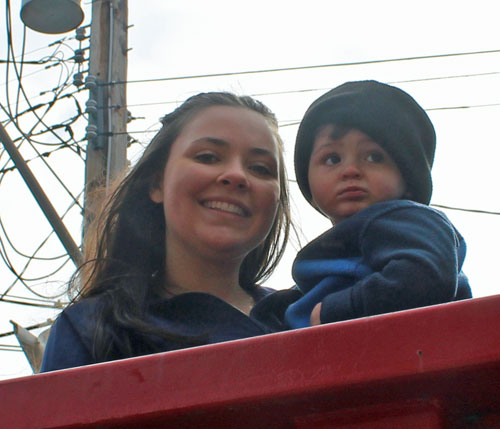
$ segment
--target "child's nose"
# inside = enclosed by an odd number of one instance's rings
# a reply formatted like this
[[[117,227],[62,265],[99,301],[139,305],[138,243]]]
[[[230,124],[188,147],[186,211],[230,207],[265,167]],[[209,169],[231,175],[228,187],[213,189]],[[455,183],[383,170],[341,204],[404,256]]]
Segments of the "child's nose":
[[[358,178],[360,177],[362,173],[360,168],[358,164],[354,161],[347,161],[344,165],[344,167],[342,171],[342,177],[347,178]]]

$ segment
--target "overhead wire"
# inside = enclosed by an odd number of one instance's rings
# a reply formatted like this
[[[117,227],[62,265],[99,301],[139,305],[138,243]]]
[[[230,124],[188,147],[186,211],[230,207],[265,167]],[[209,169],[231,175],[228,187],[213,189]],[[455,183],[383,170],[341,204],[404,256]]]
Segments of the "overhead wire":
[[[473,73],[457,75],[452,75],[403,80],[391,81],[387,82],[388,84],[395,85],[405,83],[427,82],[428,81],[442,80],[464,78],[489,76],[496,75],[500,75],[500,72],[487,72],[483,73]],[[250,96],[255,97],[282,95],[324,91],[331,89],[330,87],[320,87],[318,88],[306,88],[294,90],[253,93],[249,94]],[[162,105],[172,105],[170,104],[178,105],[182,103],[182,100],[171,100],[167,101],[146,103],[141,103],[113,106],[117,108],[124,107],[129,108]]]
[[[1,107],[7,115],[12,119],[13,123],[40,158],[47,168],[70,196],[75,201],[79,204],[72,193],[47,162],[43,158],[38,150],[30,140],[29,135],[22,130],[10,111],[10,107],[6,109],[2,104]],[[13,46],[11,29],[11,25],[10,2],[7,2],[7,14],[6,18],[7,24],[7,28],[8,52],[15,58],[14,50]],[[32,110],[34,116],[38,119],[38,123],[34,125],[30,132],[32,132],[38,124],[43,124],[45,128],[60,140],[62,144],[66,144],[67,142],[60,138],[58,134],[45,124],[42,119],[52,107],[55,103],[55,101],[48,106],[42,117],[38,116],[35,110]],[[18,80],[18,95],[22,93],[28,106],[32,108],[30,101],[21,83],[22,69],[18,70],[14,62],[13,67]],[[7,100],[9,100],[9,91],[7,86]],[[25,33],[24,31],[23,38],[23,45],[24,47]],[[19,99],[16,97],[16,104],[19,105]],[[81,108],[79,114],[77,117],[81,115]],[[10,67],[7,67],[7,74]],[[57,93],[55,93],[55,98],[57,98]]]
[[[50,62],[60,65],[65,68],[64,74],[66,78],[64,80],[62,68],[60,73],[57,87],[52,90],[53,98],[50,102],[45,104],[45,112],[39,117],[35,111],[37,107],[32,105],[23,87],[21,79],[23,75],[25,38],[23,35],[23,47],[20,61],[7,61],[6,74],[8,83],[9,66],[13,66],[18,84],[16,94],[15,103],[8,102],[9,106],[5,109],[2,104],[3,110],[9,120],[25,138],[19,145],[24,141],[28,142],[37,155],[34,159],[40,158],[42,161],[52,153],[64,147],[71,147],[76,145],[75,153],[81,158],[81,149],[78,142],[74,139],[71,129],[71,124],[81,116],[82,112],[73,94],[64,94],[65,89],[69,87],[69,79],[70,71],[66,64],[64,55],[56,50],[43,62]],[[25,287],[33,294],[43,297],[48,297],[48,294],[41,294],[28,285],[27,283],[49,278],[62,269],[68,262],[67,255],[59,255],[49,258],[38,257],[37,253],[46,242],[51,234],[44,239],[32,255],[24,255],[15,248],[2,223],[2,228],[6,240],[14,251],[28,259],[21,271],[15,269],[12,261],[8,255],[11,250],[7,249],[2,240],[0,244],[0,254],[9,270],[13,273],[16,279],[14,283],[20,280]],[[42,119],[55,104],[58,100],[71,95],[75,100],[78,114],[59,125],[47,126]],[[42,153],[35,147],[33,139],[27,136],[38,134],[35,130],[38,125],[43,125],[45,129],[39,135],[47,134],[48,131],[57,137],[61,142],[49,145],[59,145],[54,150]],[[49,273],[45,273],[41,276],[26,278],[25,273],[31,262],[35,260],[41,261],[48,260],[55,261],[65,258],[60,265]],[[29,110],[39,120],[27,134],[20,128],[18,120],[21,116],[19,110],[21,93],[29,106]],[[16,58],[13,47],[10,20],[10,13],[7,13],[8,51],[8,58]],[[69,131],[71,140],[63,140],[53,131],[58,128],[64,128]],[[66,212],[76,205],[82,210],[80,202],[81,192],[76,198],[72,193],[68,192],[72,200],[70,207]],[[58,175],[52,170],[50,165],[45,162],[46,167],[60,180]],[[10,292],[10,287],[4,290],[3,297]],[[20,302],[19,304],[30,305],[33,303]],[[4,178],[5,171],[1,171],[1,178]],[[6,95],[9,100],[9,89],[7,88]],[[69,191],[62,180],[61,182],[64,188]],[[63,295],[62,294],[52,295],[49,298]],[[11,110],[11,103],[15,110]],[[37,144],[44,144],[43,140]]]
[[[500,106],[500,103],[491,103],[489,104],[472,105],[456,106],[448,106],[427,108],[424,110],[428,111],[451,110],[471,109],[478,108],[496,107]],[[126,132],[114,132],[110,134],[114,135],[139,134],[146,134],[159,132],[160,128],[154,128],[156,129],[142,130],[129,130]],[[301,121],[297,119],[292,120],[279,120],[279,128],[282,128],[291,126],[295,126],[299,125]]]
[[[26,26],[24,26],[23,29],[22,46],[21,50],[22,54],[21,54],[24,59],[24,55],[26,43]],[[17,90],[16,97],[16,106],[15,114],[16,118],[17,118],[19,106],[20,92],[20,87],[19,85]],[[19,76],[22,76],[23,71],[24,67],[24,65],[21,61],[19,72]],[[11,46],[13,46],[12,43]]]
[[[396,62],[455,57],[496,53],[500,53],[500,50],[486,50],[484,51],[478,51],[442,54],[419,56],[396,58],[337,63],[303,66],[277,68],[229,72],[194,75],[189,75],[170,77],[147,79],[112,81],[99,84],[102,85],[110,85],[127,84],[144,83],[168,81],[207,78],[258,74],[280,72],[318,69],[327,68],[341,67],[365,65]]]
[[[48,101],[34,105],[18,113],[17,116],[18,118],[24,116],[22,115],[28,114],[35,110],[45,107],[63,99],[72,97],[73,98],[84,90],[87,90],[84,88],[78,88],[71,92],[67,92],[58,96],[57,100]],[[31,97],[32,100],[38,98],[42,97],[53,91],[44,91],[37,96]],[[36,142],[39,144],[48,144],[43,142]]]
[[[18,129],[19,132],[23,133],[24,137],[24,141],[28,142],[37,155],[37,158],[41,160],[41,161],[52,174],[62,187],[72,199],[74,201],[79,205],[80,205],[76,198],[66,185],[49,164],[38,150],[34,144],[32,144],[28,136],[25,135],[21,129]],[[3,107],[0,103],[0,108],[4,109]],[[80,206],[82,209],[84,208]]]
[[[8,243],[15,252],[19,255],[25,258],[33,259],[38,260],[46,260],[46,261],[60,259],[68,255],[66,253],[53,257],[37,257],[33,256],[39,251],[39,246],[35,251],[33,255],[28,255],[21,252],[16,248],[10,239],[0,217],[0,230],[6,238]],[[42,243],[45,243],[54,232],[52,229],[48,236],[44,239]]]
[[[21,75],[15,63],[14,62],[13,68],[17,77],[17,80],[19,84],[18,88],[22,93],[28,106],[31,108],[31,104],[21,82]],[[41,118],[37,115],[36,111],[33,111],[33,115],[38,119],[38,124],[42,125],[50,132],[55,136],[55,138],[61,141],[62,144],[66,142],[56,133],[51,130],[51,128],[46,125]],[[9,53],[11,53],[15,58],[13,45],[12,40],[11,28],[10,24],[7,27],[7,38],[9,45]],[[10,9],[9,14],[7,20],[8,23],[10,23]],[[66,81],[69,82],[69,76]],[[20,127],[17,127],[21,133]],[[7,96],[8,94],[8,87],[7,89]],[[49,107],[49,108],[55,103],[53,103]],[[7,71],[10,69],[7,67]],[[12,114],[8,115],[12,117]]]
[[[7,298],[18,300],[22,300],[28,302],[34,303],[35,304],[52,305],[54,304],[59,305],[63,305],[60,300],[49,299],[37,298],[23,296],[9,295],[9,297]],[[7,303],[9,302],[5,301],[3,302]]]
[[[478,214],[499,215],[500,215],[500,212],[484,210],[476,209],[472,209],[455,207],[444,205],[438,204],[434,204],[434,203],[430,206],[437,207],[443,209],[453,210],[458,211],[474,213]]]
[[[42,157],[46,158],[50,157],[53,153],[58,152],[63,149],[67,149],[69,147],[67,146],[76,145],[79,147],[79,142],[75,142],[70,145],[66,145],[62,146],[62,145],[50,151],[48,151],[41,153],[42,154],[29,159],[25,159],[26,164],[30,164],[29,163],[38,159]],[[5,173],[16,170],[18,168],[14,165],[10,167],[0,167],[0,174]],[[85,149],[81,148],[80,147],[81,152],[85,153]],[[6,164],[10,163],[9,162],[8,160]],[[80,157],[83,158],[81,155],[80,153]]]
[[[50,277],[59,271],[69,262],[70,258],[66,253],[50,258],[44,258],[36,257],[36,255],[54,233],[54,230],[51,230],[44,240],[39,245],[31,255],[25,255],[17,250],[12,243],[0,217],[0,226],[4,236],[11,247],[17,254],[24,257],[28,260],[22,270],[18,274],[17,270],[11,270],[15,276],[15,280],[6,289],[0,296],[1,299],[8,294],[18,281],[33,294],[42,298],[54,298],[62,295],[64,293],[49,296],[39,293],[27,284],[27,282],[41,280]],[[22,277],[28,268],[29,264],[34,260],[51,260],[53,261],[65,258],[62,264],[52,272],[41,277],[35,278],[30,278]],[[2,251],[1,257],[3,258],[3,253],[8,254],[2,239],[0,235],[0,244]],[[62,220],[70,210],[75,206],[73,202],[62,215],[61,218]],[[12,266],[9,259],[7,257],[6,263],[8,266]],[[83,190],[79,193],[79,197],[83,194]]]
[[[207,78],[265,73],[304,70],[374,64],[393,62],[409,61],[464,56],[469,55],[492,54],[499,54],[500,50],[486,50],[480,51],[454,53],[397,58],[350,62],[306,66],[253,70],[207,74],[178,76],[161,78],[119,81],[108,82],[110,84],[123,84],[159,82],[177,80]],[[400,80],[388,82],[390,84],[396,84],[420,82],[449,79],[453,79],[499,75],[500,72],[495,71],[493,72],[473,73],[412,79]],[[428,111],[453,110],[493,107],[499,107],[500,103],[434,107],[424,109]],[[250,94],[252,96],[265,96],[289,94],[327,90],[331,88],[310,88],[298,90],[256,93]],[[434,206],[467,212],[497,215],[499,213],[481,210],[444,206],[437,204]],[[133,105],[127,105],[127,108],[167,104],[179,104],[181,101],[167,101],[155,103],[144,103]],[[299,125],[300,120],[291,120],[284,124],[280,121],[280,127],[291,126]],[[136,131],[128,131],[129,134],[150,133],[158,130],[146,130]]]

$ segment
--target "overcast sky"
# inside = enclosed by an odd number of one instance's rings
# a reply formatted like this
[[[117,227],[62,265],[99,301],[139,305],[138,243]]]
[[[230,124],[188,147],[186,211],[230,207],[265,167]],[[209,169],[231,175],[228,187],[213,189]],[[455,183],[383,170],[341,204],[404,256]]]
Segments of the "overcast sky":
[[[129,73],[129,81],[155,80],[128,85],[129,110],[136,119],[129,124],[129,132],[144,145],[159,127],[158,119],[192,94],[212,90],[228,90],[243,94],[252,94],[265,103],[278,115],[285,144],[290,179],[294,178],[292,159],[296,125],[311,102],[325,91],[348,80],[374,79],[393,84],[409,92],[428,112],[436,128],[438,139],[433,175],[434,191],[431,203],[460,208],[500,212],[500,199],[498,195],[500,144],[500,74],[500,53],[454,56],[317,68],[311,66],[342,64],[494,50],[500,49],[498,34],[498,0],[480,0],[475,2],[431,1],[310,1],[259,0],[250,2],[186,0],[179,2],[129,0]],[[478,297],[500,292],[495,268],[498,258],[500,216],[444,209],[466,240],[469,251],[463,271],[469,276],[474,295]],[[39,231],[47,228],[32,197],[19,180],[10,177],[0,183],[0,216],[17,242],[35,244]],[[308,206],[292,181],[293,214],[306,242],[329,227],[328,222]],[[26,326],[55,316],[57,311],[0,303],[0,333],[11,330],[10,318]],[[30,374],[30,370],[21,353],[0,351],[0,379]],[[83,184],[83,165],[70,163],[62,156],[48,158],[54,163],[62,164],[61,175],[72,189],[78,189]],[[291,287],[290,265],[298,247],[291,246],[277,273],[266,283],[278,289]],[[27,51],[44,48],[29,55],[31,59],[48,54],[47,44],[61,37],[43,35],[27,30]],[[25,86],[33,97],[53,87],[56,79],[46,73],[23,79]],[[163,78],[275,69],[299,68],[295,70],[192,79],[157,80]],[[13,0],[12,5],[13,42],[20,50],[22,27],[19,18],[21,0]],[[49,280],[63,285],[72,271],[71,264]],[[75,238],[79,241],[79,213],[66,220]],[[12,283],[12,275],[0,266],[1,285]],[[0,35],[0,60],[6,57],[5,33]],[[133,144],[129,158],[136,159],[142,145]],[[90,3],[85,1],[86,24],[90,21]],[[7,103],[3,88],[0,92],[0,103]],[[52,188],[48,180],[43,186]]]

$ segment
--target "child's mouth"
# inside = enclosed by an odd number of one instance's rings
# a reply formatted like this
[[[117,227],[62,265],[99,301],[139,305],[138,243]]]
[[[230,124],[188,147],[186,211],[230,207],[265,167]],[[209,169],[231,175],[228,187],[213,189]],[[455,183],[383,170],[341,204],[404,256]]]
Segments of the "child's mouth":
[[[363,198],[367,194],[366,190],[360,187],[354,186],[350,186],[346,188],[345,188],[338,193],[338,197],[342,197],[344,199],[358,199]]]

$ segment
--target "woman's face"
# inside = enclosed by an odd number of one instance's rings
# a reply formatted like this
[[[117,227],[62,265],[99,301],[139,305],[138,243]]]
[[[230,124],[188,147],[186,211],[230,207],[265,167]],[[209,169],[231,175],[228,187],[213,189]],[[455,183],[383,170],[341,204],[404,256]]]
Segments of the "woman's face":
[[[222,255],[226,258],[241,260],[264,240],[268,234],[275,218],[280,194],[278,146],[272,131],[266,120],[261,114],[245,108],[222,106],[213,106],[200,111],[185,127],[173,144],[160,184],[151,191],[151,198],[154,202],[163,204],[166,224],[167,251],[196,253],[202,256],[212,258]]]

